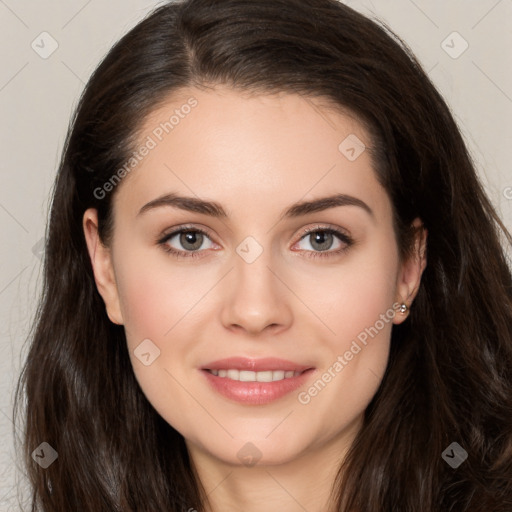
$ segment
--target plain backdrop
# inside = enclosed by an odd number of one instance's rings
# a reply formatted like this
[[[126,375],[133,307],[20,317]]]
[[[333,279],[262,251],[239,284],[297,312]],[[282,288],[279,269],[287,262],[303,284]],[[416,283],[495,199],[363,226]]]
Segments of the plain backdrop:
[[[41,240],[44,234],[50,193],[71,114],[79,96],[92,71],[115,41],[161,2],[146,0],[47,0],[43,2],[24,0],[0,0],[0,98],[1,140],[0,225],[1,233],[0,316],[0,511],[27,510],[18,508],[18,486],[20,498],[27,497],[19,458],[15,455],[12,416],[13,391],[27,350],[26,337],[34,314],[41,283]],[[512,76],[511,67],[512,27],[512,0],[350,0],[344,2],[370,16],[384,20],[412,49],[452,109],[478,167],[478,171],[489,195],[508,228],[512,230],[512,174],[510,169],[512,134],[510,119],[512,112]]]

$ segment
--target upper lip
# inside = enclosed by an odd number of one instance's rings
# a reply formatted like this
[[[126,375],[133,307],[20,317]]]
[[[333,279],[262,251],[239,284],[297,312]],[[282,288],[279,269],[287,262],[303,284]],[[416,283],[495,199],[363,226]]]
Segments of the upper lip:
[[[235,369],[241,370],[258,371],[280,370],[287,371],[304,371],[313,367],[307,365],[303,365],[293,362],[276,358],[267,358],[253,359],[245,357],[230,357],[223,359],[217,360],[204,365],[201,369],[206,370]]]

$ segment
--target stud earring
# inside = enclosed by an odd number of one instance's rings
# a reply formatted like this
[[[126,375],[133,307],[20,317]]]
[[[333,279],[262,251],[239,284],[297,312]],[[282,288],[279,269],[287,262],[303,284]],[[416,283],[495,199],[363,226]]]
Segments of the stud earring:
[[[405,314],[407,312],[408,308],[408,306],[404,303],[403,303],[399,306],[398,310],[401,314]]]

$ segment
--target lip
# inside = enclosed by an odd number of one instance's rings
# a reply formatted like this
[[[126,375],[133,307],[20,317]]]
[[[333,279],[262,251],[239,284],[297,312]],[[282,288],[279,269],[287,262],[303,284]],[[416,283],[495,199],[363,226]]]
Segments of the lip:
[[[305,384],[308,378],[315,371],[313,367],[275,358],[253,359],[238,357],[233,357],[208,363],[200,369],[212,389],[229,399],[236,402],[248,405],[264,405],[275,401],[287,395]],[[279,370],[288,371],[301,371],[300,375],[273,382],[245,382],[233,380],[226,377],[219,377],[207,370],[218,370],[220,369],[233,369],[255,371]]]

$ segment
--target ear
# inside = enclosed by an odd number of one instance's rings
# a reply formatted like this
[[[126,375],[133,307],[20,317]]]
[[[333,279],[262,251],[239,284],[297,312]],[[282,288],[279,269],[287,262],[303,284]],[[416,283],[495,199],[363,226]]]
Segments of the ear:
[[[395,324],[400,324],[407,318],[410,307],[419,290],[422,274],[426,266],[426,249],[427,231],[420,219],[416,218],[411,225],[415,230],[413,251],[407,259],[402,262],[399,272],[397,282],[397,300],[398,304],[404,303],[409,309],[404,313],[396,312],[393,322]]]
[[[103,245],[99,237],[98,230],[97,209],[90,208],[86,210],[83,216],[83,228],[97,288],[105,303],[108,317],[114,323],[119,325],[123,324],[118,292],[115,278],[110,249]]]

